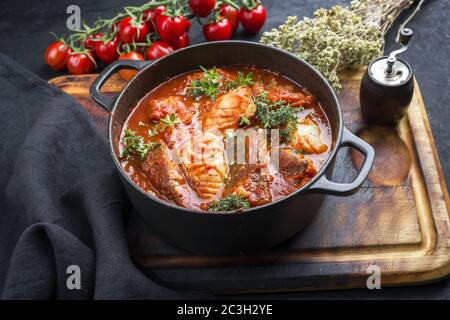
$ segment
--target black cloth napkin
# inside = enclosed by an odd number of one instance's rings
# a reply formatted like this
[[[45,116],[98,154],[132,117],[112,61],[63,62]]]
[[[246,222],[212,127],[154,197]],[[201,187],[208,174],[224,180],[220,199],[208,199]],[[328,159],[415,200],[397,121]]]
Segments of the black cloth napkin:
[[[164,287],[139,271],[131,261],[124,231],[128,209],[128,203],[109,153],[105,139],[101,137],[89,115],[73,98],[48,84],[4,55],[0,54],[0,292],[2,299],[46,299],[50,298],[69,299],[124,299],[199,298],[203,295],[172,290]],[[75,272],[69,266],[80,269],[81,289],[69,289],[67,285],[68,278]],[[70,283],[75,284],[72,277]]]

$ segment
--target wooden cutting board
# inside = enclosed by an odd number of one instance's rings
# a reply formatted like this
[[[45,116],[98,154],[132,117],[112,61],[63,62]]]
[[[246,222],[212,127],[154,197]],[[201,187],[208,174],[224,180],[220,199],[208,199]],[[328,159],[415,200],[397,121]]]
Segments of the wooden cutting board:
[[[423,283],[440,279],[450,274],[450,228],[449,215],[450,201],[419,87],[416,83],[414,96],[407,115],[396,128],[367,127],[360,114],[358,97],[359,85],[363,70],[342,74],[343,89],[339,96],[346,126],[373,145],[376,152],[375,163],[370,178],[355,195],[343,198],[328,196],[316,219],[303,231],[285,243],[271,250],[242,256],[218,257],[195,255],[170,246],[152,234],[134,213],[128,227],[129,245],[135,262],[145,271],[172,286],[221,293],[282,291],[364,287],[369,276],[378,268],[381,272],[381,287],[388,286]],[[88,89],[96,75],[58,77],[49,81],[76,98],[93,116],[101,131],[106,135],[108,114],[90,99]],[[349,181],[355,174],[361,156],[344,148],[338,155],[333,180],[338,181]],[[124,82],[115,75],[104,87],[104,91],[111,95],[123,88]]]

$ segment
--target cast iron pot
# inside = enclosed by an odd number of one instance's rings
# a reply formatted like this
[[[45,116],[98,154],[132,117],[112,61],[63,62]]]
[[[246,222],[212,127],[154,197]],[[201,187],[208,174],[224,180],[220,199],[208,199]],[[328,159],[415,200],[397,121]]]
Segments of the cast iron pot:
[[[106,68],[96,79],[90,89],[91,97],[111,114],[109,125],[109,138],[111,154],[131,202],[154,233],[171,244],[194,252],[214,255],[235,254],[269,248],[291,237],[309,223],[316,214],[326,195],[344,196],[355,192],[363,183],[370,171],[374,157],[374,152],[372,147],[348,131],[344,126],[339,104],[333,91],[325,79],[311,65],[289,53],[257,43],[240,41],[223,41],[197,45],[177,51],[154,62],[132,61],[117,61]],[[321,169],[311,181],[300,189],[282,199],[266,205],[234,213],[209,213],[179,207],[161,200],[143,191],[124,172],[118,159],[120,132],[130,112],[145,95],[162,83],[180,74],[197,69],[201,66],[207,67],[228,65],[230,64],[254,65],[274,71],[304,86],[317,97],[330,121],[333,140],[333,147],[329,158]],[[329,180],[334,166],[334,160],[338,149],[344,146],[354,147],[365,155],[365,162],[352,183],[337,183]],[[99,91],[102,86],[116,71],[127,68],[139,70],[136,76],[129,82],[115,99],[111,101]]]

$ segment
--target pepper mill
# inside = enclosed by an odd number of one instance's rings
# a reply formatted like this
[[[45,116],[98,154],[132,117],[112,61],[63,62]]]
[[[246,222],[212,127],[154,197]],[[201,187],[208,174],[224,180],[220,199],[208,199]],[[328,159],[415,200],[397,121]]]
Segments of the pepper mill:
[[[360,90],[360,103],[363,116],[368,122],[381,125],[394,125],[398,123],[406,113],[412,98],[414,89],[413,73],[409,64],[403,60],[397,57],[397,55],[406,51],[408,47],[408,43],[414,32],[408,28],[403,28],[400,32],[400,39],[401,48],[390,53],[389,56],[384,56],[376,59],[371,62],[362,79]]]

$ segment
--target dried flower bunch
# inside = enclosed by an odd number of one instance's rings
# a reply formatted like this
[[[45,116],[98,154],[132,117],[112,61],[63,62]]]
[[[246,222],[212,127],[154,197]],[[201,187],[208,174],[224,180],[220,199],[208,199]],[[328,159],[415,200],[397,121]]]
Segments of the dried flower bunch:
[[[352,2],[350,8],[339,6],[335,6],[330,9],[318,9],[314,14],[314,18],[305,18],[299,22],[296,16],[289,16],[285,23],[278,28],[264,33],[260,41],[265,44],[274,46],[292,53],[304,59],[316,67],[327,79],[336,92],[341,88],[337,72],[344,69],[354,69],[366,65],[373,59],[381,54],[384,44],[384,34],[401,11],[409,7],[413,0],[359,0]]]
[[[414,0],[351,0],[350,10],[356,14],[362,17],[363,23],[375,26],[380,32],[384,36],[397,18],[402,12],[413,4]],[[424,0],[421,0],[417,7],[418,9]]]

